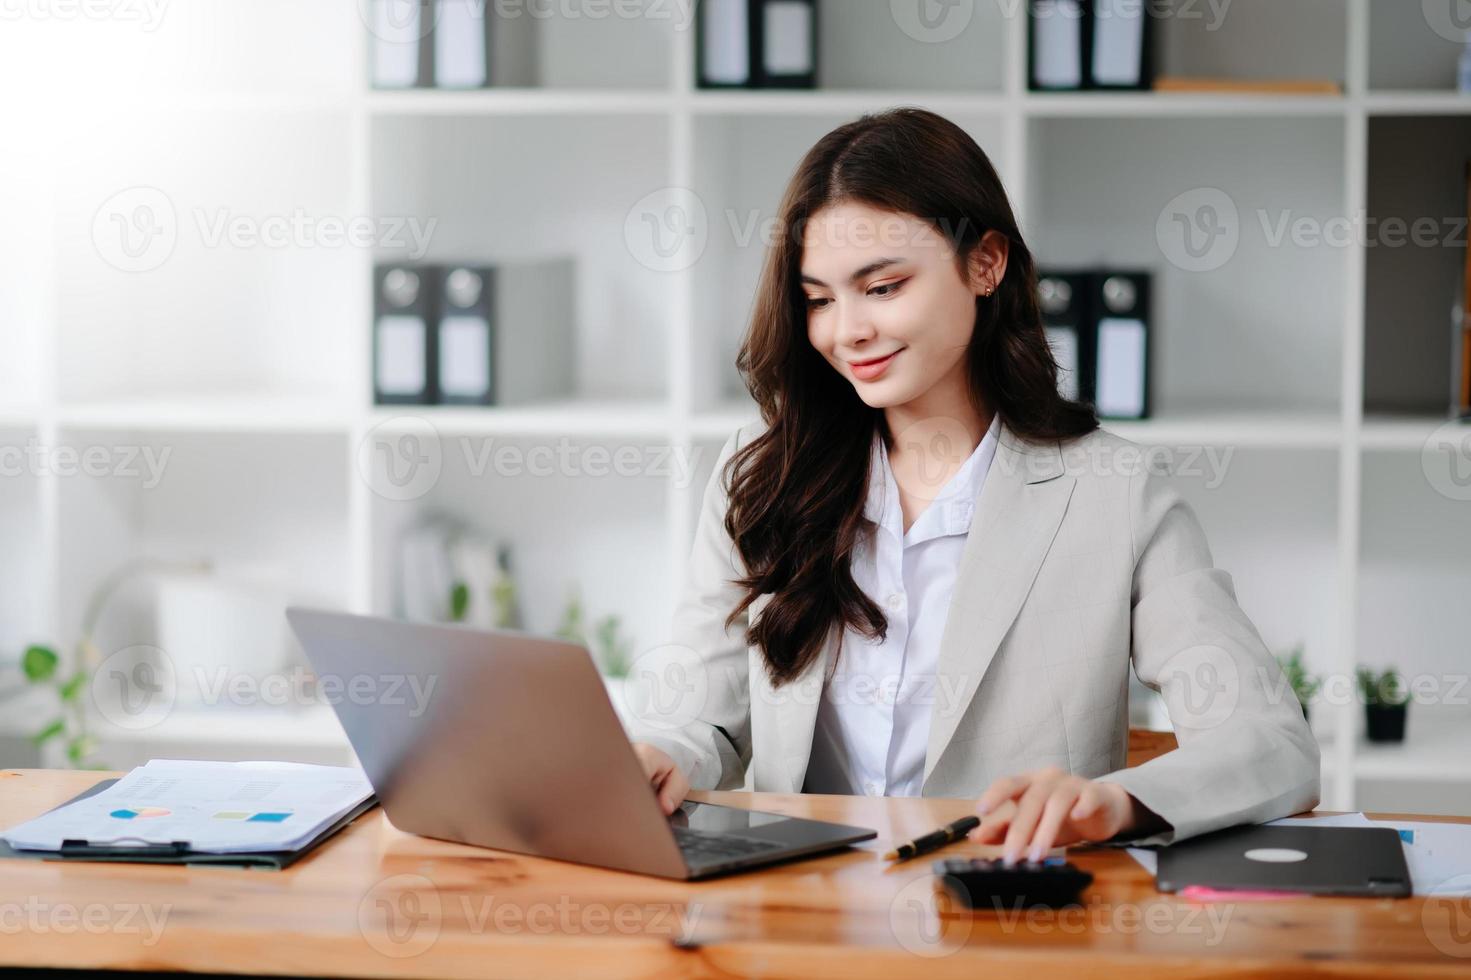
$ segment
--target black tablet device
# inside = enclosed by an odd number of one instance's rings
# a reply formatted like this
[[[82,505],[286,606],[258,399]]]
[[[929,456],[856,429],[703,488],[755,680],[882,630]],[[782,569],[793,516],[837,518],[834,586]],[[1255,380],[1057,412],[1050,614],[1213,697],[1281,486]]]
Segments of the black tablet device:
[[[1193,885],[1225,889],[1262,889],[1345,896],[1403,897],[1412,894],[1411,881],[1398,832],[1388,827],[1336,827],[1245,825],[1207,834],[1162,848],[1158,853],[1157,888],[1169,893]]]

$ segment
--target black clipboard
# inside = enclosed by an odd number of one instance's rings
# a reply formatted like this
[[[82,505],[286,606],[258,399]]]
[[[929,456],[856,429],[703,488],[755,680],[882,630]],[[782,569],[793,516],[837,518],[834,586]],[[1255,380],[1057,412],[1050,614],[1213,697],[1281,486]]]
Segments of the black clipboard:
[[[280,871],[294,863],[377,805],[377,796],[371,795],[296,850],[218,854],[193,851],[187,841],[129,847],[113,845],[91,845],[84,841],[65,841],[61,850],[13,849],[7,842],[0,840],[0,858],[36,859],[54,861],[150,863],[255,868]],[[108,777],[49,812],[95,795],[117,782],[117,778]]]

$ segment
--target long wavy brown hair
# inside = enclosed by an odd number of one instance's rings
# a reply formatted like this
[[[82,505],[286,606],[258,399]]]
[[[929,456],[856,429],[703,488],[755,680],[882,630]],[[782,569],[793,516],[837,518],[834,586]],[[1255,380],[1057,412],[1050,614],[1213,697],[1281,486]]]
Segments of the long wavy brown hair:
[[[762,434],[732,455],[722,475],[729,488],[725,527],[747,571],[736,583],[746,592],[725,623],[728,629],[759,595],[773,594],[747,631],[747,642],[761,650],[769,677],[778,686],[796,678],[818,658],[831,630],[849,628],[880,640],[888,627],[882,611],[854,582],[849,563],[857,542],[874,527],[863,515],[874,435],[890,440],[882,410],[870,407],[808,341],[806,296],[800,281],[803,229],[822,208],[850,202],[922,219],[950,242],[961,276],[984,233],[993,229],[1009,239],[1007,268],[992,297],[977,297],[975,327],[965,356],[974,404],[989,406],[1013,432],[1031,440],[1065,440],[1093,431],[1099,424],[1091,406],[1064,399],[1057,390],[1057,366],[1043,331],[1033,258],[1022,239],[1003,185],[985,152],[959,127],[936,113],[905,106],[860,118],[828,133],[804,157],[786,189],[756,295],[750,324],[736,363],[767,427]]]

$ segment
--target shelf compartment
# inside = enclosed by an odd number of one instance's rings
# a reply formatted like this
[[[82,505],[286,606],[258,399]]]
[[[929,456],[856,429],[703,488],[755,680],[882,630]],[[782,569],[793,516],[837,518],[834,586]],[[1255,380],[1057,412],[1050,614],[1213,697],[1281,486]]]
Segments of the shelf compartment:
[[[601,616],[617,614],[638,651],[663,641],[671,607],[667,518],[671,487],[688,481],[699,456],[678,450],[666,437],[587,437],[441,433],[418,427],[374,430],[366,450],[377,459],[405,459],[410,452],[427,466],[396,483],[387,482],[387,470],[371,469],[372,608],[380,614],[399,616],[403,537],[429,520],[449,520],[509,548],[510,567],[517,589],[523,629],[546,636],[560,628],[566,604],[574,589],[582,596],[588,629]]]
[[[644,250],[637,210],[668,187],[668,120],[654,116],[499,117],[435,116],[378,119],[372,134],[372,196],[375,215],[412,216],[435,230],[421,256],[398,249],[377,249],[375,261],[515,265],[543,259],[572,259],[575,264],[575,308],[573,389],[579,399],[658,400],[668,392],[671,276]],[[495,325],[497,330],[516,330],[515,323]]]
[[[1002,90],[1008,37],[1012,27],[1004,4],[955,4],[940,8],[937,20],[924,20],[921,14],[928,12],[919,4],[892,4],[884,0],[819,0],[818,21],[817,83],[821,90],[889,90],[919,88],[993,93]]]
[[[260,595],[279,596],[280,607],[293,603],[342,608],[348,603],[348,440],[345,436],[308,433],[173,433],[102,429],[64,431],[61,445],[89,464],[59,476],[59,580],[67,586],[61,604],[58,642],[69,650],[80,634],[85,607],[95,590],[118,570],[143,561],[107,604],[95,638],[104,659],[141,644],[162,648],[167,641],[158,599],[167,580],[202,586],[228,579],[251,590],[255,610],[261,608]],[[304,663],[281,618],[279,632],[254,611],[251,628],[279,637],[279,646],[229,660],[228,651],[201,648],[164,651],[176,674],[177,711],[190,705],[196,665],[257,680]],[[215,708],[207,696],[191,700]]]
[[[1248,406],[1260,412],[1331,414],[1339,412],[1349,250],[1278,233],[1303,218],[1324,228],[1345,209],[1344,121],[1332,118],[1159,120],[1047,119],[1031,121],[1031,173],[1023,231],[1041,268],[1121,268],[1153,271],[1153,403],[1162,418],[1216,411],[1221,406]],[[1259,164],[1268,155],[1274,163],[1268,171]]]
[[[672,50],[675,39],[692,33],[693,5],[651,0],[600,5],[539,3],[476,3],[471,14],[493,18],[489,26],[492,37],[499,38],[486,58],[492,77],[493,89],[561,90],[668,90]],[[434,92],[449,97],[479,97],[486,89],[451,90],[415,89],[411,92]],[[366,18],[359,27],[370,56],[377,40]],[[427,35],[438,16],[423,24]],[[407,43],[401,39],[389,38],[391,45]],[[366,16],[367,3],[358,3]],[[366,84],[373,84],[369,71]]]
[[[1407,11],[1404,4],[1365,2],[1368,9],[1369,61],[1368,87],[1372,93],[1399,90],[1452,91],[1456,88],[1458,60],[1464,48],[1466,28],[1455,25],[1457,2],[1416,4],[1414,11]]]
[[[1471,627],[1465,597],[1471,593],[1471,523],[1466,516],[1471,487],[1444,484],[1427,469],[1427,458],[1418,453],[1374,453],[1364,456],[1362,470],[1357,661],[1373,668],[1395,667],[1408,677],[1419,674],[1448,678],[1467,674],[1467,637]],[[1461,699],[1471,702],[1471,685],[1458,692]]]
[[[1462,278],[1467,244],[1468,184],[1466,169],[1471,163],[1471,117],[1373,117],[1369,124],[1368,188],[1365,273],[1364,407],[1368,413],[1410,413],[1433,416],[1448,413],[1452,395],[1452,349],[1454,313],[1462,301]]]
[[[1160,75],[1267,81],[1275,79],[1323,79],[1343,83],[1346,77],[1345,60],[1347,48],[1348,12],[1345,0],[1298,0],[1287,5],[1273,0],[1235,0],[1227,6],[1213,4],[1173,5],[1168,15],[1158,18],[1157,68]]]

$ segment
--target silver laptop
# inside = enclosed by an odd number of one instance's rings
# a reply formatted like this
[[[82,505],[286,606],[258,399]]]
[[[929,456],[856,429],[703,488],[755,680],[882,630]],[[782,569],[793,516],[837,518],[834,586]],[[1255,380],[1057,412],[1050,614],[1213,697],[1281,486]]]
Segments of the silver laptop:
[[[677,879],[694,879],[829,851],[877,836],[873,830],[689,801],[666,818],[634,752],[588,651],[583,646],[517,632],[424,624],[292,607],[286,614],[389,819],[398,828],[424,836]]]

